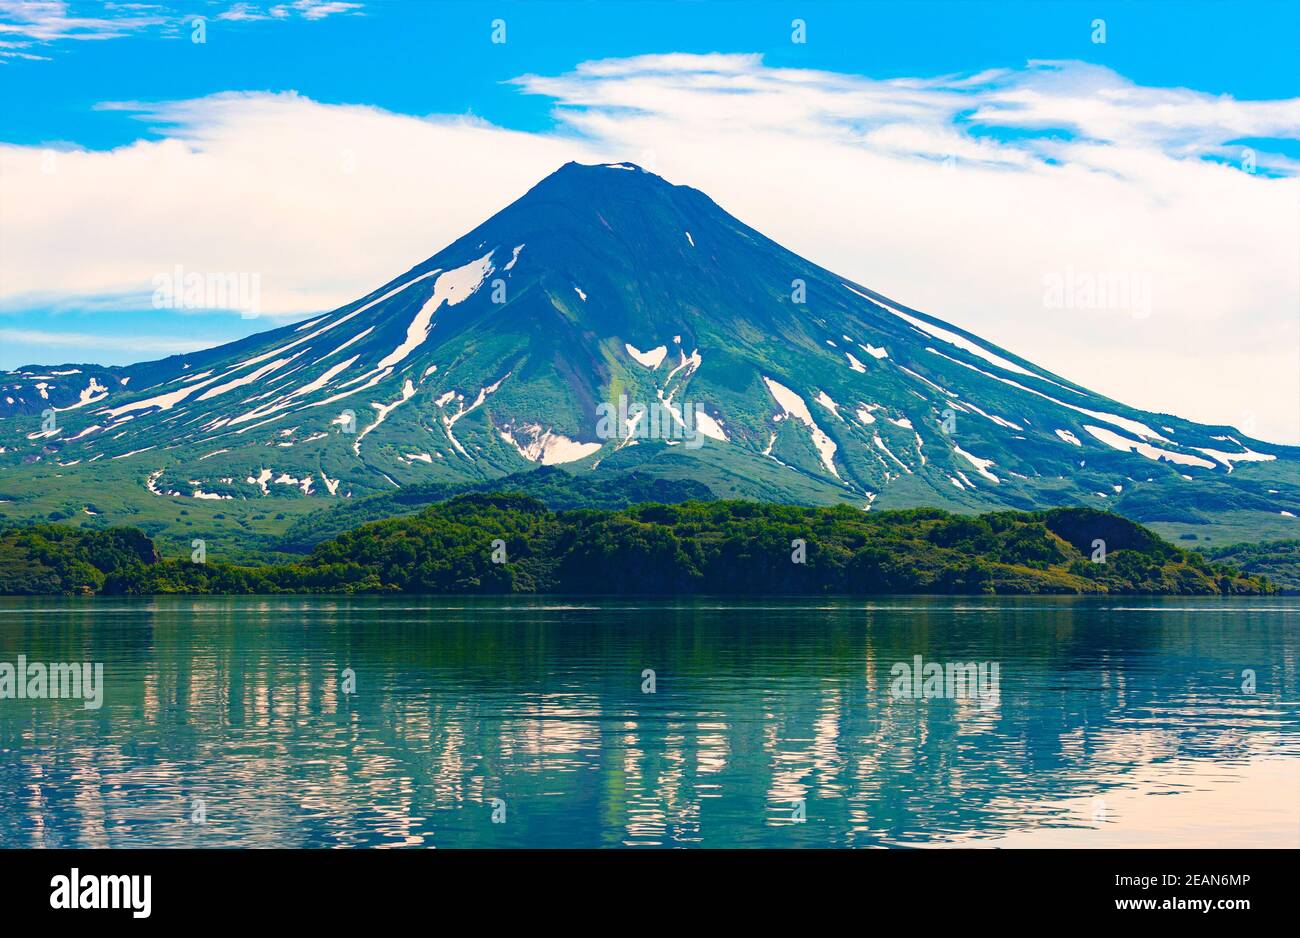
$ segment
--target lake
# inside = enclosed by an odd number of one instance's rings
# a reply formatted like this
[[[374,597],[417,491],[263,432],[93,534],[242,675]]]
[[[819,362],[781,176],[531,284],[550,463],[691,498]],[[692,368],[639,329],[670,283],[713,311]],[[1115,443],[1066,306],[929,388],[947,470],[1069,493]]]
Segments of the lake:
[[[1300,846],[1300,699],[1296,675],[1300,599],[996,598],[573,600],[551,598],[331,597],[0,599],[0,661],[103,663],[102,704],[93,710],[77,699],[0,698],[0,847],[412,846],[461,847]]]

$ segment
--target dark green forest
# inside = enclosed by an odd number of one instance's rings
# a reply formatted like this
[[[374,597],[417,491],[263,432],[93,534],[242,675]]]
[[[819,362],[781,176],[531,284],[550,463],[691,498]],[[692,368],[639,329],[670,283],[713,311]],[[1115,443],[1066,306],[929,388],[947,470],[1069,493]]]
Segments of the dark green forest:
[[[1116,515],[1081,507],[1035,512],[1003,511],[976,516],[955,515],[935,508],[868,513],[848,506],[817,508],[736,501],[694,501],[603,509],[552,510],[534,497],[511,493],[462,495],[410,515],[365,524],[318,544],[300,561],[251,567],[160,556],[146,535],[129,527],[99,531],[45,524],[0,531],[0,594],[98,594],[411,593],[456,594],[547,593],[582,595],[685,594],[798,595],[1113,593],[1140,594],[1264,594],[1277,588],[1265,578],[1247,575],[1167,543],[1142,526]],[[1097,540],[1105,543],[1104,562],[1095,562]]]

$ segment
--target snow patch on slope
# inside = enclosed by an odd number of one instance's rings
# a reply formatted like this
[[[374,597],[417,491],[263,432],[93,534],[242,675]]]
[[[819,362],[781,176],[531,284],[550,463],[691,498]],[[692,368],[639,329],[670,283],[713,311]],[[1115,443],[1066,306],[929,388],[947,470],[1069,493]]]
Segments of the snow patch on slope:
[[[837,444],[827,436],[815,422],[804,400],[790,389],[763,375],[763,380],[772,396],[781,407],[785,417],[793,417],[801,422],[809,429],[813,443],[825,468],[838,479],[840,475],[834,465],[833,458],[837,449]]]
[[[459,410],[454,414],[444,414],[442,420],[445,431],[450,441],[458,452],[467,459],[472,459],[454,435],[454,425],[461,419],[482,405],[488,396],[496,392],[504,381],[512,374],[508,373],[494,384],[481,388],[475,400],[467,409],[464,405],[463,396],[456,395],[460,402]],[[445,407],[444,402],[451,399],[444,395],[439,400],[439,407]]]
[[[625,342],[625,348],[629,355],[640,364],[648,369],[655,370],[663,362],[668,350],[666,346],[662,345],[644,352]],[[674,369],[669,378],[679,370]]]
[[[498,429],[502,439],[509,443],[526,459],[546,465],[553,465],[573,462],[597,452],[603,444],[597,442],[584,443],[576,441],[536,423],[516,427],[507,427]]]
[[[832,399],[828,396],[824,390],[819,390],[816,400],[819,404],[828,410],[838,419],[843,420],[843,418],[839,413],[838,409],[839,405]]]
[[[1198,447],[1191,447],[1205,454],[1227,466],[1229,473],[1234,469],[1233,463],[1239,461],[1244,462],[1271,461],[1276,459],[1276,455],[1256,452],[1247,448],[1241,453],[1229,453],[1213,449]]]
[[[706,436],[724,442],[728,441],[728,437],[719,422],[701,408],[695,410],[695,422],[697,431]]]
[[[954,450],[968,461],[983,476],[995,483],[1001,482],[996,475],[989,471],[989,467],[995,464],[993,460],[980,458],[964,450],[960,447],[954,444]]]
[[[402,360],[427,339],[432,327],[432,317],[444,303],[448,306],[457,305],[475,293],[493,269],[491,261],[493,252],[489,251],[486,255],[465,265],[441,273],[435,282],[432,295],[409,324],[405,340],[376,365],[380,369],[393,366]]]
[[[873,439],[874,445],[888,456],[901,468],[908,474],[912,474],[912,470],[897,457],[889,448],[880,436],[878,432],[873,432]]]
[[[702,362],[702,358],[698,350],[694,350],[691,356],[687,357],[683,351],[679,349],[680,364],[673,369],[665,379],[665,387],[673,378],[679,372],[686,368],[686,373],[683,377],[683,380],[699,368]]]
[[[1128,439],[1108,429],[1085,425],[1084,429],[1098,440],[1115,449],[1128,452],[1134,452],[1147,458],[1158,461],[1162,459],[1174,463],[1212,469],[1216,467],[1214,463],[1196,456],[1164,450],[1147,443]]]
[[[874,346],[869,343],[863,344],[859,343],[859,348],[878,360],[885,359],[889,357],[887,350],[883,347]]]
[[[360,447],[364,437],[381,424],[394,409],[409,400],[415,393],[415,387],[408,377],[404,382],[401,397],[389,404],[384,404],[376,402],[371,403],[372,408],[377,410],[376,420],[359,433],[353,444],[354,454],[360,455]]]
[[[98,382],[97,378],[91,377],[87,387],[80,392],[78,402],[65,408],[56,408],[61,411],[75,410],[81,407],[101,401],[108,396],[108,388]]]

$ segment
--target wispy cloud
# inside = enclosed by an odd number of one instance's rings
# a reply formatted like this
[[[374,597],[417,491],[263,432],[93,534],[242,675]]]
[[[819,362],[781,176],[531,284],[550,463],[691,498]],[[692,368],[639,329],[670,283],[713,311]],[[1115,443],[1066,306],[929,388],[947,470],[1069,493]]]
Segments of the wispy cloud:
[[[177,36],[177,28],[201,16],[229,22],[248,22],[298,19],[318,21],[337,14],[355,14],[363,11],[364,3],[338,0],[297,0],[269,5],[223,0],[207,0],[182,7],[173,4],[122,2],[91,3],[74,0],[0,0],[0,62],[9,59],[49,60],[41,51],[59,42],[118,39],[153,31]]]
[[[1241,137],[1293,138],[1300,135],[1300,100],[1246,101],[1188,90],[1142,87],[1104,67],[1075,61],[1031,61],[1022,68],[991,69],[974,75],[880,80],[831,72],[765,67],[759,55],[700,55],[668,54],[589,62],[560,77],[529,75],[514,80],[523,90],[557,100],[556,117],[585,135],[599,137],[612,130],[661,117],[700,132],[797,132],[874,149],[941,160],[954,157],[956,147],[978,161],[1024,166],[1032,158],[1042,162],[1068,156],[1074,160],[1113,147],[1154,149],[1171,158],[1207,153]],[[1269,166],[1294,173],[1300,165],[1276,152],[1264,155]]]
[[[306,19],[313,20],[323,19],[332,15],[359,11],[363,5],[355,2],[340,2],[340,0],[296,0],[287,6]],[[284,6],[271,8],[285,10]]]
[[[319,20],[338,14],[359,13],[365,4],[358,2],[342,2],[342,0],[294,0],[292,2],[264,5],[248,2],[237,2],[217,15],[216,19],[231,21],[256,21],[272,19],[286,19],[296,15],[307,20]]]
[[[255,4],[244,2],[235,3],[230,7],[217,15],[216,19],[226,21],[258,21],[272,18],[271,14],[262,12]]]
[[[121,336],[42,330],[0,328],[0,340],[55,349],[75,348],[88,355],[96,349],[107,349],[167,355],[201,349],[213,344],[212,340],[158,336]]]
[[[97,4],[93,9],[84,4],[71,4],[62,0],[0,0],[0,34],[43,43],[65,40],[104,40],[120,38],[146,28],[166,24],[168,17],[157,14],[163,8],[145,4]],[[83,11],[95,9],[106,15],[83,15]]]

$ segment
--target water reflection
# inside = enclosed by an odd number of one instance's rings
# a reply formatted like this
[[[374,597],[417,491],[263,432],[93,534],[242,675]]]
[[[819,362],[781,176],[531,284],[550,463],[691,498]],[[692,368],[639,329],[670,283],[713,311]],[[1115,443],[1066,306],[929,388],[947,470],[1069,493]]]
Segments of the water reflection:
[[[567,603],[503,600],[177,598],[142,601],[0,601],[0,660],[103,661],[106,686],[102,710],[84,710],[74,701],[0,700],[0,846],[775,846],[1196,844],[1300,846],[1300,700],[1295,689],[1297,600],[953,600]],[[996,700],[893,698],[889,668],[918,654],[931,661],[999,661],[1002,687]],[[656,694],[641,693],[646,668],[656,671]],[[505,801],[506,823],[492,823],[494,798]],[[1255,671],[1256,694],[1241,692],[1246,669]],[[344,693],[344,668],[356,672],[356,693]],[[191,823],[198,803],[207,823]]]

